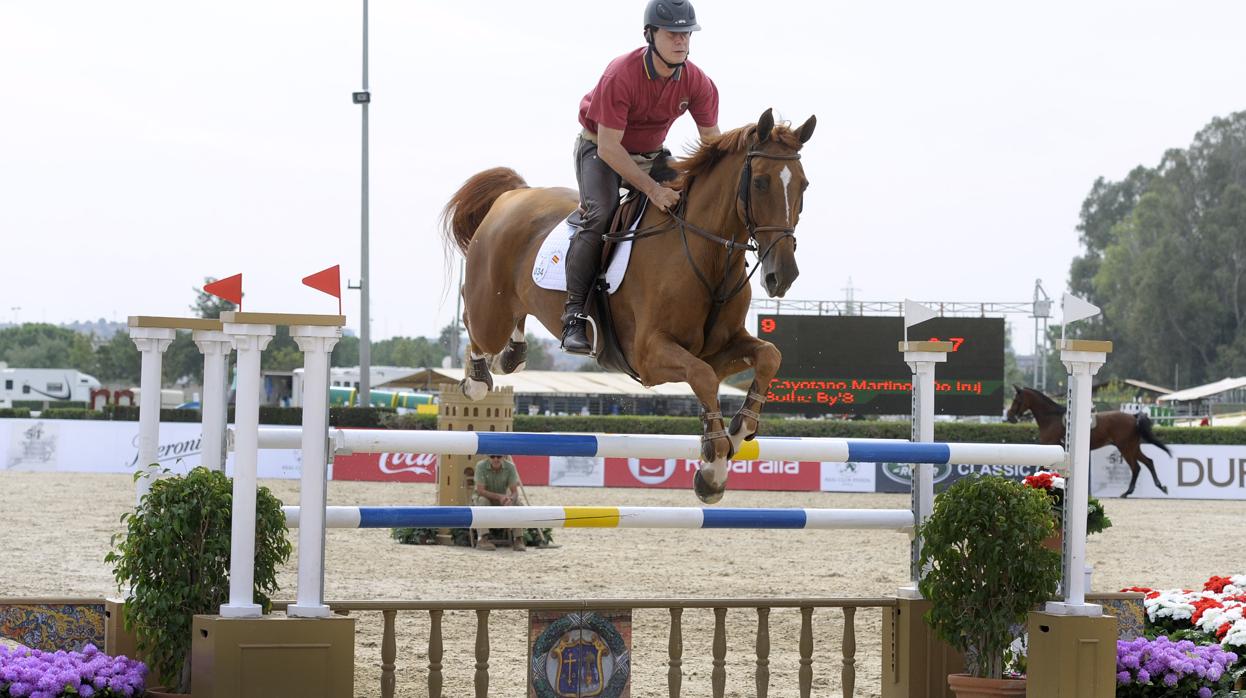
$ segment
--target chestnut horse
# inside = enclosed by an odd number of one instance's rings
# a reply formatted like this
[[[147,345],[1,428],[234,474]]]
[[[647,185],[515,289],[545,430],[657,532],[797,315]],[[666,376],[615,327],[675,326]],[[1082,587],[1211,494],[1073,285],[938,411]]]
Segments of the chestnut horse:
[[[1171,450],[1152,433],[1150,418],[1143,414],[1134,415],[1118,411],[1096,413],[1091,433],[1090,449],[1094,450],[1108,445],[1115,446],[1131,469],[1131,478],[1128,488],[1120,497],[1127,497],[1133,493],[1140,471],[1139,461],[1147,466],[1157,488],[1166,494],[1168,490],[1159,480],[1152,460],[1142,452],[1141,443],[1145,442],[1156,446],[1171,456]],[[1034,388],[1014,386],[1016,394],[1007,414],[1007,421],[1016,422],[1020,416],[1028,412],[1032,413],[1039,429],[1039,440],[1041,444],[1062,445],[1065,437],[1065,414],[1068,409]]]
[[[704,503],[719,501],[727,485],[727,463],[743,441],[756,436],[765,391],[780,366],[781,354],[774,346],[751,335],[744,326],[751,299],[750,278],[760,265],[762,285],[771,297],[782,297],[797,277],[795,234],[806,183],[799,152],[815,130],[814,116],[796,130],[775,122],[769,109],[758,122],[704,141],[687,159],[672,164],[679,176],[669,185],[682,192],[678,210],[668,214],[650,206],[639,223],[624,281],[608,301],[614,332],[625,359],[645,386],[682,381],[689,383],[702,407],[701,465],[694,477],[695,491]],[[497,168],[480,172],[467,180],[446,205],[442,220],[445,239],[465,254],[464,319],[470,341],[462,390],[471,399],[480,399],[492,386],[490,367],[503,374],[523,368],[525,320],[530,314],[557,337],[566,293],[537,287],[531,278],[536,255],[547,234],[578,206],[578,192],[564,188],[530,188],[514,170]],[[746,401],[726,428],[717,395],[722,379],[751,367],[756,373]],[[756,252],[760,262],[749,272],[744,252]]]

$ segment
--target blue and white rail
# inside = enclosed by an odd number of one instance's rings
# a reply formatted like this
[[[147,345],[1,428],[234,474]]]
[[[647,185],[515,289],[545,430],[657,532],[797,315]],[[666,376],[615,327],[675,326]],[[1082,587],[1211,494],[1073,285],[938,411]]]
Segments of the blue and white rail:
[[[785,508],[620,507],[613,506],[328,506],[324,524],[330,528],[569,528],[729,529],[867,529],[909,532],[913,529],[914,519],[911,510]],[[299,506],[283,507],[288,527],[297,527],[299,523]]]
[[[700,458],[700,436],[559,433],[414,431],[346,429],[329,429],[329,439],[336,453],[433,453],[455,455],[493,454],[641,458]],[[1062,447],[1024,444],[936,443],[861,439],[760,437],[743,443],[732,459],[739,461],[770,460],[936,464],[1054,466],[1064,463],[1065,453]],[[268,449],[295,449],[301,446],[302,429],[297,427],[260,427],[258,447]]]

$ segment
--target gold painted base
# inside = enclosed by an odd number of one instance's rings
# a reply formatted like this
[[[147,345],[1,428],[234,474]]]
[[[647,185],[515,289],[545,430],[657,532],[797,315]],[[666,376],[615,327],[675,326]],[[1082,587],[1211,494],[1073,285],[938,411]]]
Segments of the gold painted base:
[[[321,619],[289,618],[282,616],[243,619],[196,615],[193,622],[192,657],[192,695],[199,698],[353,698],[355,619],[335,616]]]

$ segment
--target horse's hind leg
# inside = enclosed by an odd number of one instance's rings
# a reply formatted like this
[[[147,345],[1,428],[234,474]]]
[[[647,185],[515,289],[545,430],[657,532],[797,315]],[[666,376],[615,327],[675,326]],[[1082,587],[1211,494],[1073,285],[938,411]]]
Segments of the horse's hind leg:
[[[1131,495],[1134,491],[1140,471],[1140,467],[1137,461],[1137,454],[1134,449],[1120,450],[1123,458],[1129,466],[1131,471],[1131,477],[1129,485],[1125,492],[1120,495],[1121,498],[1126,498]]]
[[[468,331],[469,345],[465,365],[465,376],[460,385],[463,394],[471,400],[480,400],[493,388],[493,382],[489,367],[489,356],[501,351],[514,325],[513,320],[496,312],[490,313],[487,308],[482,312],[479,305],[473,304],[469,298],[468,309],[464,314],[464,323]]]
[[[493,371],[502,374],[509,374],[524,370],[526,363],[526,338],[524,329],[525,317],[517,321],[504,349],[494,357],[492,364]]]
[[[1139,445],[1138,450],[1137,460],[1141,461],[1147,468],[1152,476],[1155,486],[1166,495],[1169,490],[1159,481],[1153,460],[1144,454]]]

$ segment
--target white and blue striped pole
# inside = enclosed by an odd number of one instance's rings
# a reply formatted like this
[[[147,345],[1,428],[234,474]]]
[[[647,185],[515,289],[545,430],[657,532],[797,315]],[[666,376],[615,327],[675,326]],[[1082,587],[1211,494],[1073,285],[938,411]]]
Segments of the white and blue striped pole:
[[[458,455],[505,453],[513,455],[698,459],[700,452],[700,437],[692,435],[640,435],[564,433],[412,431],[357,429],[330,429],[330,440],[337,454],[360,453],[436,453]],[[1064,448],[1052,445],[968,443],[923,443],[870,439],[758,437],[742,444],[733,459],[740,461],[775,460],[838,462],[881,462],[984,465],[1004,464],[1050,467],[1064,463]],[[266,449],[298,449],[301,444],[301,429],[297,427],[260,427],[259,446]]]
[[[729,508],[590,506],[477,506],[329,506],[323,521],[328,528],[584,528],[713,529],[859,529],[911,531],[913,526],[912,512],[908,510],[785,508]],[[300,507],[283,507],[288,527],[298,527],[300,523]]]

